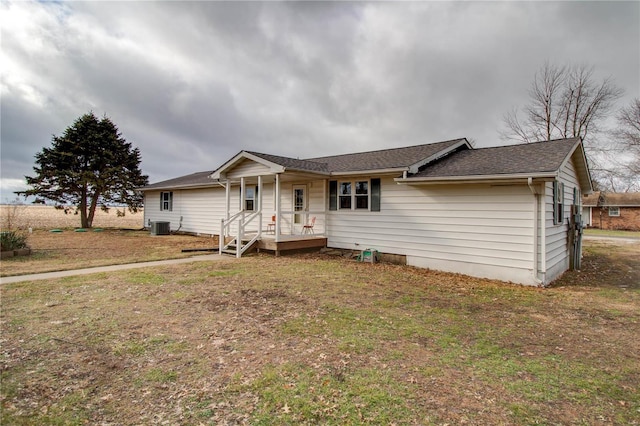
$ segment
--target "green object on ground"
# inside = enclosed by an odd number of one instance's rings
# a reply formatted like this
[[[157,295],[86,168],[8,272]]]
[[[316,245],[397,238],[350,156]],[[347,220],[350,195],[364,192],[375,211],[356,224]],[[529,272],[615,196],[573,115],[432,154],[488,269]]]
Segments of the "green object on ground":
[[[53,229],[48,232],[56,233],[59,233],[64,232],[60,229]]]
[[[79,228],[75,229],[75,232],[87,232],[87,230],[83,228]]]
[[[104,230],[101,228],[96,228],[92,231],[97,232],[101,232]]]

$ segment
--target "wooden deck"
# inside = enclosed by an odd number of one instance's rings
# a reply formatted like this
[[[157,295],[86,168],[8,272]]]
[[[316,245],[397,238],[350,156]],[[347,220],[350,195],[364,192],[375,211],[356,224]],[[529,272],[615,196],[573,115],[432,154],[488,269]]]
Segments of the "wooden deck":
[[[304,249],[321,248],[326,247],[327,242],[327,238],[323,236],[289,236],[285,237],[280,241],[276,242],[273,237],[263,235],[261,240],[257,241],[257,247],[258,251],[263,250],[274,252],[275,256],[279,256],[283,251],[300,250]]]

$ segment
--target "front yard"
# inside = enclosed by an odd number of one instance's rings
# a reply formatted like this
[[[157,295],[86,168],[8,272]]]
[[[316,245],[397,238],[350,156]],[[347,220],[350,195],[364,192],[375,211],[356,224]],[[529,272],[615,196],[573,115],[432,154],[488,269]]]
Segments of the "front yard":
[[[640,290],[610,282],[601,286],[595,281],[606,275],[592,274],[582,282],[570,279],[550,289],[537,289],[395,265],[361,263],[314,254],[276,257],[257,255],[233,261],[179,265],[7,285],[2,286],[2,424],[548,424],[640,424]],[[597,249],[590,256],[606,256],[611,250]]]

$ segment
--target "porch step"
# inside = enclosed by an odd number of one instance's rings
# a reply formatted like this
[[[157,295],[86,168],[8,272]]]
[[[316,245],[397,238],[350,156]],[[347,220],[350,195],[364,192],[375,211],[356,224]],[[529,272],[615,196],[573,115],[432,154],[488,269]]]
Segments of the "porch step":
[[[221,254],[226,254],[236,256],[237,252],[237,245],[235,244],[231,244],[226,247],[226,248],[222,250]],[[247,240],[243,240],[243,245],[245,245],[250,241],[248,238]],[[257,242],[256,242],[247,250],[251,250],[251,249],[256,246]]]

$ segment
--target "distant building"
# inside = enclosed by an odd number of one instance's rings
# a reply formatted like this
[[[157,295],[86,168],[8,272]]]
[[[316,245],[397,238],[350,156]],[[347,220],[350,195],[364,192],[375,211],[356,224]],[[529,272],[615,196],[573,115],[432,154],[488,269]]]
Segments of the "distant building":
[[[582,200],[583,208],[583,221],[585,225],[595,228],[613,230],[629,230],[640,231],[640,193],[617,193],[595,192],[591,194],[583,196]]]

